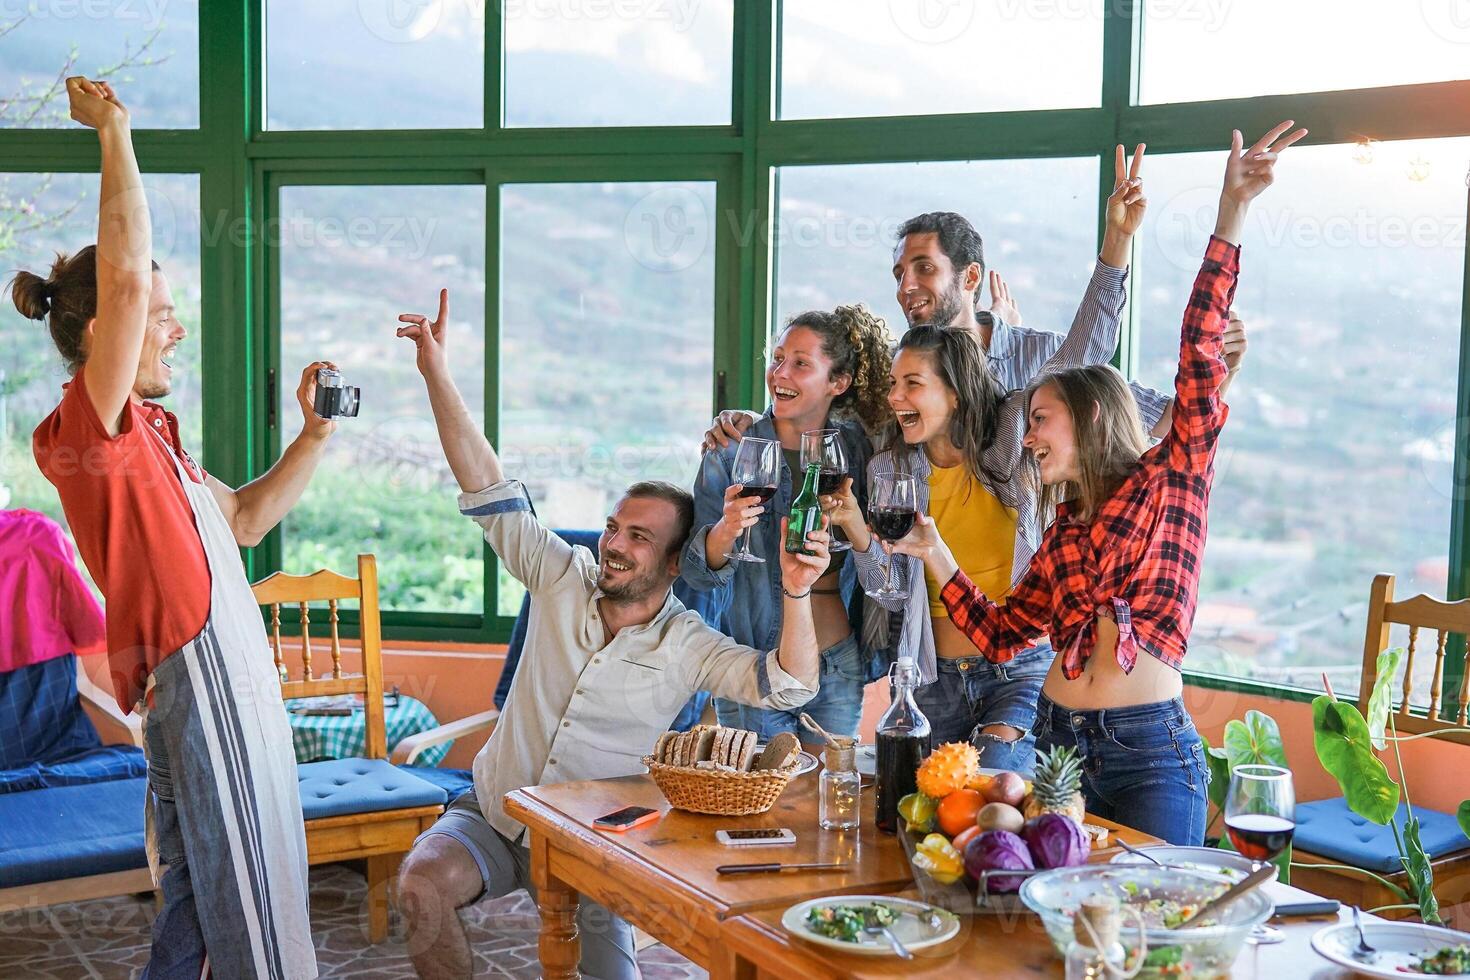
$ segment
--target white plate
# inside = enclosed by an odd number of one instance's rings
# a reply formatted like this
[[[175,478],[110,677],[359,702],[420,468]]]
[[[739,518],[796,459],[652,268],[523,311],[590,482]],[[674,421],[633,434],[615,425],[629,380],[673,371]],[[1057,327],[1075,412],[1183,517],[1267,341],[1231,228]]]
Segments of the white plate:
[[[923,903],[887,896],[843,895],[811,900],[790,907],[782,916],[781,925],[793,935],[816,944],[851,953],[870,955],[896,955],[884,935],[861,935],[858,942],[852,943],[824,936],[810,930],[806,923],[807,913],[814,907],[876,903],[883,904],[900,913],[889,928],[904,946],[915,951],[944,943],[959,933],[960,925],[958,917],[946,910],[937,910],[943,922],[937,932],[918,916],[927,916],[932,907]]]
[[[1139,848],[1165,865],[1212,874],[1219,873],[1224,880],[1232,882],[1242,880],[1250,874],[1254,867],[1250,859],[1236,852],[1213,848],[1164,845]],[[1148,858],[1125,851],[1121,851],[1109,860],[1115,864],[1149,864]]]
[[[876,746],[872,744],[858,744],[855,751],[855,766],[860,775],[871,777],[876,777]]]
[[[1357,929],[1350,923],[1326,927],[1312,936],[1311,944],[1320,955],[1346,968],[1367,976],[1397,980],[1422,974],[1401,972],[1398,968],[1447,946],[1470,945],[1470,934],[1417,923],[1401,922],[1364,922],[1363,931],[1367,943],[1380,951],[1370,964],[1352,959],[1351,952],[1357,949]]]

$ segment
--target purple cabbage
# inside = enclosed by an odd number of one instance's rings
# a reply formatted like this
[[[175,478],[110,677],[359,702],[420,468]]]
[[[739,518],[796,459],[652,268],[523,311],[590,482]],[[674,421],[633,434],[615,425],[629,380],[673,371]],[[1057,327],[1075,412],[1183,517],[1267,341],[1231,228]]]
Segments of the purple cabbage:
[[[980,834],[967,845],[964,856],[966,872],[975,880],[980,881],[982,872],[1001,870],[1033,870],[1034,864],[1026,843],[1021,837],[1014,833],[1002,830],[992,830]],[[1019,890],[1025,877],[1017,876],[993,876],[987,880],[989,890],[993,892],[1014,892]]]
[[[1078,823],[1065,814],[1051,812],[1038,815],[1025,823],[1021,833],[1038,868],[1049,869],[1078,866],[1086,863],[1090,854],[1090,845],[1086,835]]]

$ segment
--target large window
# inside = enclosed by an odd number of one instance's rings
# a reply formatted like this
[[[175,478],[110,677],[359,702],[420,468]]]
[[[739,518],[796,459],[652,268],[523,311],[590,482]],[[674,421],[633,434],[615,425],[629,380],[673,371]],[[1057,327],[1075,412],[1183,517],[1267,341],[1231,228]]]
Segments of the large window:
[[[702,0],[692,3],[661,0],[621,0],[617,2],[554,3],[543,0],[513,0],[504,4],[505,89],[504,114],[508,126],[722,125],[730,123],[732,0]]]
[[[892,269],[897,229],[910,217],[935,210],[956,211],[969,219],[983,238],[988,269],[999,271],[1008,280],[1026,323],[1063,332],[1069,326],[1094,263],[1098,220],[1096,158],[781,168],[776,237],[779,266],[775,324],[779,325],[804,310],[861,302],[883,317],[896,338],[907,326],[897,301]]]
[[[63,79],[79,74],[116,81],[120,98],[129,107],[134,128],[177,129],[199,126],[198,0],[139,2],[135,0],[86,0],[42,2],[10,0],[0,4],[0,128],[71,128]]]
[[[440,287],[450,290],[449,346],[455,379],[476,417],[483,421],[485,320],[484,186],[406,186],[288,186],[280,189],[278,222],[281,293],[278,430],[283,448],[301,428],[302,412],[295,397],[304,367],[319,359],[336,363],[346,383],[361,388],[360,415],[341,421],[310,488],[283,523],[283,569],[301,574],[325,567],[348,573],[360,551],[377,554],[382,606],[392,610],[480,613],[484,603],[482,542],[476,528],[458,514],[455,483],[441,450],[410,340],[395,337],[399,313],[436,314]]]
[[[640,479],[661,479],[690,487],[698,465],[700,440],[710,417],[713,329],[715,196],[713,184],[686,182],[636,183],[511,184],[501,188],[502,243],[500,444],[508,473],[526,482],[542,519],[555,528],[600,528],[624,488]],[[500,613],[513,616],[520,603],[520,589],[502,580]]]
[[[859,116],[925,115],[984,111],[1098,106],[1101,98],[1103,3],[1035,3],[1022,0],[893,0],[855,4],[846,0],[784,0],[781,37],[780,116],[785,119]]]
[[[1189,674],[1285,688],[1353,690],[1372,575],[1395,572],[1399,594],[1464,595],[1470,578],[1470,476],[1465,291],[1470,25],[1463,0],[1134,0],[784,0],[780,3],[659,0],[168,0],[0,0],[0,273],[36,266],[94,237],[96,144],[67,119],[62,79],[73,72],[110,77],[131,109],[158,226],[157,245],[191,332],[172,404],[210,471],[235,486],[265,472],[300,429],[294,390],[306,362],[333,359],[364,396],[361,417],[343,422],[303,502],[248,559],[251,574],[350,567],[359,550],[378,554],[386,635],[417,640],[504,640],[522,594],[461,516],[408,344],[392,336],[400,311],[432,312],[440,285],[451,289],[453,370],[474,411],[551,526],[594,529],[630,481],[658,477],[689,485],[711,408],[763,406],[762,353],[771,332],[796,313],[861,301],[902,332],[890,268],[898,225],[922,211],[956,210],[981,232],[988,266],[1006,276],[1027,327],[1066,329],[1094,261],[1115,140],[1150,142],[1144,173],[1151,207],[1134,252],[1119,366],[1152,387],[1171,386],[1180,315],[1210,222],[1229,130],[1261,127],[1259,96],[1312,131],[1251,219],[1239,303],[1252,348],[1231,396]],[[56,401],[61,371],[42,326],[22,321],[0,302],[0,476],[14,504],[58,511],[31,459],[28,434]]]
[[[63,521],[55,489],[36,468],[31,446],[32,431],[56,406],[69,377],[44,322],[23,319],[10,299],[9,280],[20,269],[47,277],[58,252],[69,255],[96,241],[98,216],[96,176],[83,174],[11,174],[0,174],[0,283],[6,286],[0,306],[0,506],[31,508]],[[195,175],[147,174],[144,179],[153,227],[154,257],[167,278],[177,309],[177,317],[188,331],[175,360],[173,392],[160,401],[180,418],[182,440],[192,452],[202,455],[203,432],[201,349],[204,332],[201,324],[199,182]]]
[[[1470,78],[1470,15],[1461,0],[1360,0],[1239,0],[1217,3],[1182,0],[1144,0],[1143,43],[1140,82],[1143,103],[1178,102],[1358,88]]]
[[[1379,571],[1396,574],[1398,596],[1447,593],[1452,470],[1465,239],[1466,172],[1470,138],[1292,149],[1272,190],[1253,211],[1243,243],[1241,278],[1234,303],[1249,332],[1248,358],[1228,397],[1232,412],[1220,448],[1201,598],[1191,646],[1190,667],[1282,684],[1317,687],[1325,670],[1338,691],[1356,690],[1370,582]],[[1149,163],[1150,228],[1141,238],[1140,377],[1157,387],[1173,386],[1181,313],[1213,222],[1222,158],[1216,152],[1158,157]],[[1427,695],[1431,656],[1417,689]]]

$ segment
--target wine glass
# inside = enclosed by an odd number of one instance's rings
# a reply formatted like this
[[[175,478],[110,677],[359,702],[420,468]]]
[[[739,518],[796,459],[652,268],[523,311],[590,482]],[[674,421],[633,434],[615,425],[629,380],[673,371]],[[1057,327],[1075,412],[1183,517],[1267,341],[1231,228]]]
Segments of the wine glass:
[[[890,545],[907,535],[913,526],[917,511],[917,483],[911,474],[876,474],[870,489],[868,521],[873,532]],[[867,590],[867,594],[879,599],[902,599],[908,596],[907,589],[894,586],[892,570],[896,555],[889,554],[885,570],[885,584],[878,590]]]
[[[746,437],[740,442],[734,463],[732,476],[734,482],[743,485],[742,496],[757,496],[762,507],[775,495],[779,482],[781,462],[780,444],[776,441],[752,437]],[[750,545],[752,527],[745,528],[738,548],[724,555],[731,560],[764,563],[765,559],[751,552]]]
[[[811,463],[819,464],[818,494],[823,495],[835,493],[848,473],[848,463],[841,439],[841,432],[836,429],[818,429],[801,433],[800,464],[804,472]],[[851,545],[841,535],[840,529],[833,528],[828,551],[833,553],[850,549]]]
[[[1290,844],[1294,831],[1294,789],[1290,770],[1271,765],[1239,765],[1232,770],[1224,812],[1227,833],[1237,851],[1252,860],[1257,870],[1278,857]],[[1257,925],[1247,940],[1255,944],[1281,943],[1284,937],[1279,929]]]

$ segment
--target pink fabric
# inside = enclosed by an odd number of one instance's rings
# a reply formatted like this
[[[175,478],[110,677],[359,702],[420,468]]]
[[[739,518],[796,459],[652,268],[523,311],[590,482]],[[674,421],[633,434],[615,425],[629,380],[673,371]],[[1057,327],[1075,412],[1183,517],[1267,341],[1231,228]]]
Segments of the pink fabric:
[[[0,672],[6,672],[72,652],[85,655],[106,651],[105,622],[102,608],[76,568],[73,546],[60,525],[43,514],[27,510],[0,510]]]

